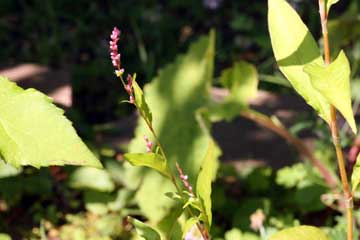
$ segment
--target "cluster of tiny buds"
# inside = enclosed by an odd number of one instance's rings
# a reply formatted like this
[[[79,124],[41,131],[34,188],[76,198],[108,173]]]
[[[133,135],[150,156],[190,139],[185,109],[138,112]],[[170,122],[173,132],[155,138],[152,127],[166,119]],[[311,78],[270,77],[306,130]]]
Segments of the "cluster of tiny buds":
[[[111,39],[109,43],[110,47],[110,54],[113,66],[117,68],[118,70],[116,71],[121,71],[120,68],[120,55],[118,52],[118,48],[117,43],[119,40],[120,32],[118,28],[116,27],[115,26],[110,36]],[[117,72],[116,74],[118,74]]]
[[[146,149],[147,153],[153,152],[152,151],[153,144],[152,143],[146,135],[144,135],[144,139],[146,143]]]
[[[194,197],[193,189],[188,180],[188,176],[184,174],[183,170],[181,168],[177,162],[176,163],[176,167],[179,173],[180,177],[180,178],[182,181],[186,189],[188,190],[190,197]]]

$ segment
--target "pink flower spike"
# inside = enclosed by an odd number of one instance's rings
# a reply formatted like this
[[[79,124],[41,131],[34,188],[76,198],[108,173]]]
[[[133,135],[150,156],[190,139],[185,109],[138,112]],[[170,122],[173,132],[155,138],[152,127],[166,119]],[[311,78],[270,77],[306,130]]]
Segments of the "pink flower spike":
[[[120,31],[115,26],[110,36],[111,40],[109,43],[110,53],[111,58],[113,66],[119,69],[120,69],[120,54],[118,53],[118,49],[117,42],[119,41]]]

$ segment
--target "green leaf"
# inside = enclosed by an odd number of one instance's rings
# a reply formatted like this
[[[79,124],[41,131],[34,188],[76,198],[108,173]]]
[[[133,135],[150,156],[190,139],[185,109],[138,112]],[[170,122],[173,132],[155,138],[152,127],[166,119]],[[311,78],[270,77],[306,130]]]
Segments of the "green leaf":
[[[346,56],[342,50],[337,58],[328,66],[324,66],[323,64],[313,63],[309,64],[304,67],[304,71],[308,74],[311,80],[313,86],[333,105],[340,111],[349,124],[354,133],[356,134],[357,130],[355,121],[352,109],[351,99],[350,78],[350,65]]]
[[[170,179],[171,179],[171,174],[169,169],[167,165],[166,159],[163,158],[160,154],[152,153],[128,153],[124,155],[124,158],[134,166],[144,166],[149,167],[158,171],[165,176]]]
[[[160,233],[162,238],[172,240],[183,239],[181,238],[182,234],[182,231],[179,219],[183,212],[183,209],[180,203],[179,205],[174,206],[162,220],[156,226]]]
[[[339,0],[325,0],[325,4],[327,13],[328,14],[332,5],[337,4],[335,3],[339,2]]]
[[[70,164],[73,165],[84,165],[96,167],[101,167],[101,163],[97,159],[85,145],[77,135],[71,123],[63,115],[63,111],[52,104],[52,100],[45,95],[33,89],[24,90],[6,78],[0,76],[0,153],[2,158],[7,162],[17,167],[21,165],[31,165],[35,167]]]
[[[296,226],[298,227],[294,227],[283,230],[272,235],[269,240],[290,240],[288,239],[295,240],[328,240],[328,238],[323,231],[318,228],[310,226]]]
[[[248,63],[243,61],[234,64],[232,68],[225,69],[221,74],[220,81],[224,87],[228,88],[230,92],[229,98],[234,100],[242,105],[247,106],[250,99],[257,97],[258,83],[258,78],[257,71],[254,65]]]
[[[196,186],[197,188],[197,196],[200,200],[201,205],[202,209],[202,213],[205,218],[200,220],[204,220],[206,226],[209,231],[212,223],[211,200],[211,192],[212,188],[211,185],[216,176],[216,173],[218,166],[214,152],[215,146],[214,142],[210,139],[207,152],[202,164],[198,177]]]
[[[155,230],[149,226],[138,220],[134,218],[130,217],[128,217],[129,222],[131,222],[135,227],[137,233],[146,240],[161,240],[159,233]]]
[[[323,64],[323,60],[316,42],[306,26],[293,8],[284,0],[268,0],[269,6],[268,17],[269,29],[273,51],[277,62],[281,71],[286,77],[295,89],[306,101],[309,105],[313,107],[324,120],[328,123],[330,123],[330,106],[328,102],[312,85],[309,76],[303,71],[303,67],[307,64],[312,63]]]
[[[201,107],[205,106],[210,100],[210,96],[209,92],[213,77],[213,68],[215,35],[212,31],[208,37],[203,37],[193,44],[185,55],[181,55],[172,63],[160,70],[157,77],[144,87],[144,93],[150,109],[157,109],[152,113],[153,121],[153,127],[163,147],[166,154],[169,166],[173,167],[177,161],[182,167],[184,171],[189,177],[189,181],[194,185],[201,163],[201,161],[206,151],[203,146],[206,146],[211,137],[209,133],[203,130],[197,121],[195,113]],[[162,219],[176,202],[168,198],[164,197],[158,197],[168,192],[175,191],[172,183],[155,172],[137,168],[129,169],[132,166],[127,166],[126,176],[133,181],[132,188],[136,188],[142,179],[142,185],[137,193],[136,198],[142,211],[152,222],[156,222]],[[150,136],[152,135],[143,121],[139,121],[135,133],[135,137],[131,142],[129,146],[129,152],[143,152],[144,148],[144,135]],[[157,191],[153,191],[154,187]]]
[[[357,159],[355,165],[354,165],[351,177],[352,191],[358,190],[357,189],[360,183],[360,153],[357,157]]]
[[[136,75],[134,75],[133,78],[133,86],[135,101],[135,103],[141,115],[151,124],[152,122],[152,114],[147,103],[146,103],[142,89],[139,86],[136,81]]]
[[[107,171],[100,169],[88,167],[80,167],[82,168],[77,168],[71,175],[69,179],[69,184],[72,188],[81,189],[91,189],[104,192],[110,192],[114,190],[115,186],[111,178],[107,172]]]
[[[220,81],[223,86],[229,90],[230,94],[220,103],[215,103],[211,105],[209,109],[210,113],[210,117],[212,121],[219,121],[223,119],[232,120],[236,116],[238,116],[240,111],[244,108],[248,107],[249,100],[257,96],[258,80],[257,69],[253,65],[243,61],[234,64],[234,66],[230,68],[224,70],[221,74]]]
[[[276,174],[276,183],[287,188],[291,188],[295,187],[301,182],[305,180],[308,176],[305,167],[303,163],[298,163],[291,166],[289,166],[279,169]]]

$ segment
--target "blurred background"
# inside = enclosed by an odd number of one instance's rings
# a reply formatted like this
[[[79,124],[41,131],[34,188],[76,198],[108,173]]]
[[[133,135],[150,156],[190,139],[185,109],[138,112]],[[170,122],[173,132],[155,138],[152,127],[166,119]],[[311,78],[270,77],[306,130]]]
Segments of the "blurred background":
[[[108,47],[109,35],[115,25],[122,31],[119,43],[122,65],[129,73],[136,72],[141,85],[151,82],[161,68],[174,60],[176,56],[186,51],[191,43],[212,29],[216,29],[216,45],[214,86],[219,86],[218,77],[223,69],[231,66],[235,61],[244,60],[255,65],[260,77],[260,96],[251,103],[254,108],[270,115],[275,114],[296,134],[300,136],[313,148],[320,149],[318,154],[327,154],[332,158],[332,153],[323,152],[330,144],[326,125],[318,120],[303,101],[291,89],[278,84],[272,79],[281,76],[274,61],[267,25],[267,1],[197,0],[168,0],[164,1],[138,0],[100,1],[74,0],[0,0],[0,75],[7,76],[24,88],[33,87],[53,97],[56,103],[66,110],[66,114],[73,122],[80,135],[102,158],[120,159],[134,133],[136,115],[128,104],[119,104],[128,97],[113,73]],[[18,239],[90,239],[88,230],[84,230],[92,221],[91,229],[95,229],[91,239],[130,239],[128,225],[119,220],[127,213],[122,213],[120,218],[116,214],[128,205],[130,214],[141,215],[131,199],[132,191],[124,191],[116,196],[126,202],[115,210],[104,209],[104,197],[113,198],[111,194],[104,196],[93,191],[74,190],[67,181],[75,168],[64,169],[56,168],[36,170],[28,167],[15,174],[4,175],[0,180],[0,231]],[[214,135],[223,151],[222,161],[238,165],[239,159],[248,160],[255,166],[262,166],[243,182],[250,190],[245,190],[245,195],[250,196],[238,209],[244,212],[244,220],[237,214],[224,220],[220,217],[216,220],[218,224],[215,231],[219,236],[234,226],[249,229],[248,217],[259,205],[265,206],[277,196],[265,196],[264,190],[275,181],[272,171],[299,161],[296,151],[288,147],[284,140],[246,120],[238,118],[231,122],[221,122],[213,125]],[[360,62],[360,27],[359,2],[355,0],[342,0],[332,8],[329,26],[333,57],[344,47],[352,65],[352,72],[354,107],[358,110],[360,98],[359,66]],[[296,9],[321,45],[321,32],[316,1],[288,0],[290,4]],[[299,212],[284,213],[273,222],[280,228],[300,218],[311,223],[312,209],[307,214],[299,216]],[[322,218],[338,215],[320,207],[313,210]],[[353,139],[344,136],[344,146],[350,149]],[[225,193],[219,193],[214,201],[224,201]],[[247,204],[256,205],[250,209],[244,210]],[[316,188],[316,197],[324,190]],[[231,194],[238,196],[237,190],[232,189]],[[335,224],[335,220],[329,220],[329,225]],[[317,133],[311,133],[316,126]],[[114,226],[110,232],[108,225]],[[254,182],[260,182],[261,188]],[[307,203],[298,203],[301,207]]]

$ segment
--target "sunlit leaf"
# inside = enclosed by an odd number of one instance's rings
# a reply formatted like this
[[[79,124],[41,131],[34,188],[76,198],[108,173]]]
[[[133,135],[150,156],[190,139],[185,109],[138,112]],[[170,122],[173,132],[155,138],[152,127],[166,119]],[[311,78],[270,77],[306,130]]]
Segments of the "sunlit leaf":
[[[297,226],[299,227],[294,227],[283,230],[272,235],[269,239],[270,240],[322,240],[328,240],[328,238],[323,231],[318,228],[310,226]]]
[[[342,50],[337,58],[328,66],[324,66],[323,64],[312,63],[305,66],[304,70],[309,76],[311,80],[313,86],[333,105],[340,111],[349,124],[354,133],[356,134],[357,130],[355,121],[352,109],[351,99],[350,80],[350,65],[346,56]]]
[[[146,240],[161,240],[159,233],[154,229],[140,221],[134,218],[128,217],[129,222],[131,222],[135,227],[137,234]]]
[[[312,63],[323,64],[323,60],[316,42],[310,32],[294,9],[284,0],[268,0],[269,6],[268,17],[269,29],[273,51],[277,62],[281,71],[286,77],[295,89],[306,101],[309,105],[313,107],[326,122],[330,123],[330,106],[327,100],[312,85],[309,76],[303,71],[303,67],[307,64]]]
[[[213,141],[210,141],[209,143],[207,152],[202,164],[198,177],[196,186],[197,188],[197,196],[200,200],[202,211],[202,213],[205,217],[204,221],[209,231],[212,223],[211,195],[212,187],[211,185],[216,176],[216,172],[218,167],[218,164],[216,160],[214,152],[215,146]]]
[[[124,158],[134,166],[144,166],[149,167],[158,171],[162,174],[170,179],[171,179],[171,175],[166,161],[160,154],[152,153],[128,153],[124,155]]]
[[[2,158],[7,162],[17,167],[21,165],[31,165],[37,167],[53,165],[63,165],[67,164],[76,165],[84,165],[96,167],[101,167],[101,164],[81,140],[76,133],[70,121],[65,118],[62,110],[53,105],[51,99],[45,95],[33,89],[24,90],[6,78],[0,76],[0,153]]]

